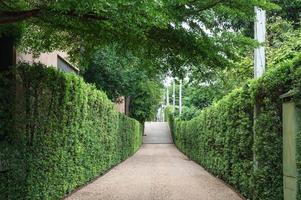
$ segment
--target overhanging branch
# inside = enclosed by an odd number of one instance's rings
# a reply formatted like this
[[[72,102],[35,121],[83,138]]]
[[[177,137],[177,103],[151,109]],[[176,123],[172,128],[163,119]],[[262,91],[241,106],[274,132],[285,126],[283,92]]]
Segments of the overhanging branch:
[[[37,17],[40,18],[46,13],[50,15],[63,16],[80,19],[81,20],[101,20],[101,21],[110,19],[108,17],[104,16],[97,15],[93,13],[89,13],[81,14],[77,13],[74,11],[70,11],[66,12],[62,11],[55,11],[43,9],[32,9],[34,10],[20,11],[0,11],[0,24],[6,24],[18,22],[26,20]]]
[[[22,11],[6,11],[8,12],[2,11],[0,13],[0,24],[5,24],[14,23],[20,21],[27,20],[27,19],[35,17],[39,15],[40,13],[40,9],[32,9],[34,10]]]

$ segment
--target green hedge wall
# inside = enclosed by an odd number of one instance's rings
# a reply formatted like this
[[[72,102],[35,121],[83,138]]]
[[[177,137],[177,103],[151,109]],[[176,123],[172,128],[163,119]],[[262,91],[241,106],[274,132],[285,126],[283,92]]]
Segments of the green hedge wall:
[[[46,68],[40,64],[29,65],[21,64],[10,76],[10,80],[14,77],[13,82],[8,81],[2,76],[0,83],[1,96],[0,101],[0,181],[0,199],[60,199],[66,194],[83,184],[102,174],[137,151],[141,144],[142,140],[141,128],[139,122],[118,113],[113,103],[109,101],[105,94],[86,83],[78,76],[60,72],[51,68]]]
[[[203,110],[200,115],[189,121],[182,121],[179,119],[173,119],[173,115],[169,113],[168,120],[173,130],[174,140],[178,148],[182,151],[189,157],[204,167],[209,171],[235,187],[239,192],[249,199],[268,200],[283,200],[282,159],[282,102],[279,96],[284,93],[293,88],[300,88],[301,80],[300,70],[301,62],[301,57],[299,54],[295,59],[286,62],[268,72],[262,78],[248,82],[244,87],[235,90],[213,105]],[[254,107],[257,107],[256,120],[254,124]],[[252,155],[255,151],[255,163]],[[253,132],[253,127],[256,131],[255,138]]]

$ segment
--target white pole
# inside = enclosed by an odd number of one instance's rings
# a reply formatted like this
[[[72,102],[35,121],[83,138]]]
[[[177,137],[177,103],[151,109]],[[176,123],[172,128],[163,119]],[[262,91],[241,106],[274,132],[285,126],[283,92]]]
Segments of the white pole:
[[[169,106],[169,87],[167,85],[166,98],[166,105]]]
[[[162,121],[160,122],[165,122],[165,113],[163,108],[162,110]]]
[[[263,43],[265,42],[266,38],[266,11],[261,9],[262,8],[255,7],[254,9],[256,14],[254,26],[254,30],[255,36],[254,34],[255,40],[257,40],[260,44],[260,46],[255,49],[254,52],[254,77],[257,78],[261,77],[264,74],[265,70],[265,62],[266,64],[265,55],[265,48]],[[256,120],[258,115],[259,105],[257,101],[254,107],[254,125],[253,127],[256,127]],[[256,153],[253,149],[253,152],[254,170],[258,170],[258,162],[256,157]],[[253,128],[253,139],[255,142],[256,138],[256,132],[255,128]]]
[[[255,28],[254,26],[255,32],[255,40],[257,40],[261,45],[254,50],[254,74],[255,78],[258,78],[262,76],[265,71],[265,61],[266,63],[265,56],[265,48],[263,43],[265,42],[266,38],[266,11],[261,9],[262,8],[255,7],[256,18],[255,19]]]
[[[180,80],[179,93],[179,114],[181,117],[182,111],[182,80]]]
[[[173,113],[175,113],[175,79],[173,79]]]

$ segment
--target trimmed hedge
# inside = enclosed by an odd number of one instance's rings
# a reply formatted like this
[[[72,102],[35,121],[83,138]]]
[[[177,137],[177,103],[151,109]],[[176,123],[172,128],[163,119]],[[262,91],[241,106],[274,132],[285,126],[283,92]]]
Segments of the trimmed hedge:
[[[187,156],[201,165],[209,171],[235,187],[242,194],[249,199],[272,200],[283,200],[282,159],[282,100],[278,97],[293,88],[300,88],[301,82],[301,57],[299,54],[295,59],[286,62],[266,73],[262,78],[248,82],[244,87],[235,90],[213,105],[203,110],[200,115],[189,121],[182,121],[179,119],[174,119],[172,114],[168,114],[168,120],[172,128],[175,143],[180,150],[184,152]],[[254,124],[254,107],[257,106],[257,117]],[[253,152],[255,152],[256,161],[253,160]],[[253,127],[256,131],[256,135],[253,134]]]
[[[119,113],[104,93],[87,84],[79,76],[63,73],[39,64],[29,65],[23,64],[16,69],[11,77],[15,77],[14,83],[5,80],[2,76],[0,83],[1,96],[0,103],[0,161],[0,199],[59,199],[79,186],[102,174],[137,151],[141,144],[142,138],[140,123]],[[11,90],[9,86],[16,85],[16,90]]]

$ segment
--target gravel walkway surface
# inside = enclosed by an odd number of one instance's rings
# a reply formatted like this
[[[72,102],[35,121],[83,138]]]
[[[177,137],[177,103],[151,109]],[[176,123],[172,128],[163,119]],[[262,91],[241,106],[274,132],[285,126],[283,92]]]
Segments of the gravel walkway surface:
[[[146,124],[144,143],[140,150],[133,156],[114,168],[106,174],[93,182],[77,191],[67,198],[67,200],[242,200],[242,198],[221,181],[211,175],[200,166],[190,160],[184,155],[178,151],[174,144],[168,144],[172,143],[167,123],[151,123]],[[161,138],[163,144],[159,144]]]

